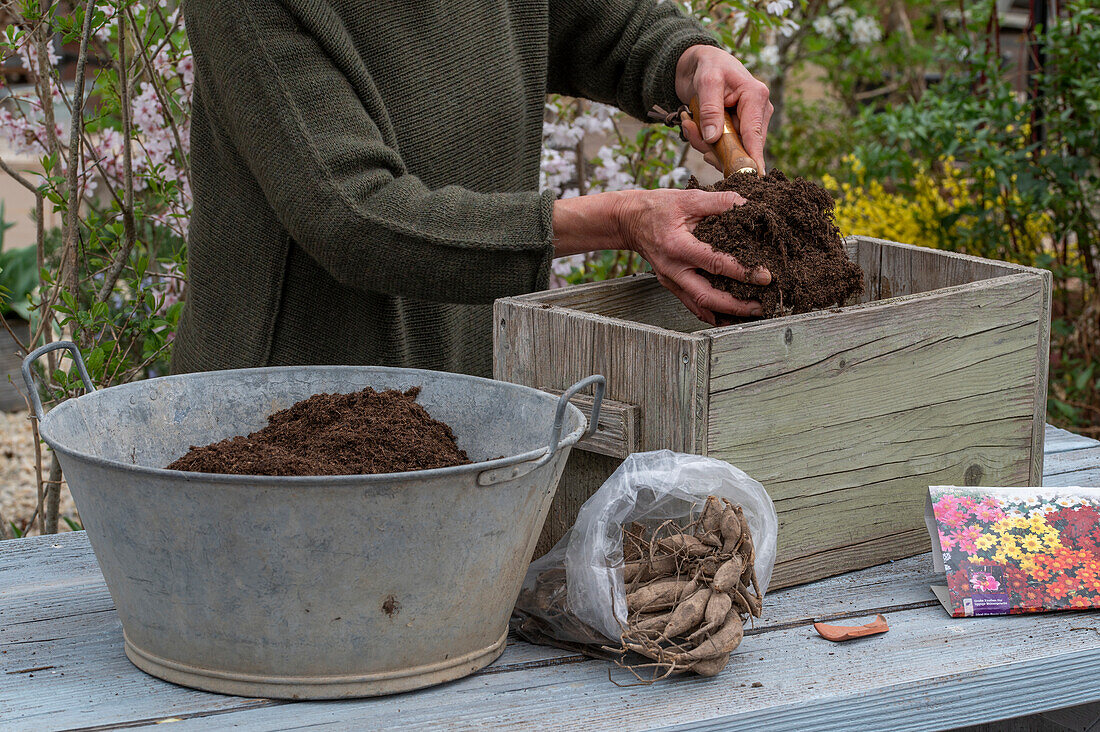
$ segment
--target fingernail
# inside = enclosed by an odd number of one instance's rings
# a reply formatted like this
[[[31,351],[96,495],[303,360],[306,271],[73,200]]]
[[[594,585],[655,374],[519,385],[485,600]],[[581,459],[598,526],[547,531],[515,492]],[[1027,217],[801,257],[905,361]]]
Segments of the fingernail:
[[[769,272],[766,269],[760,268],[754,272],[753,279],[756,285],[766,285],[770,284],[772,278]]]
[[[750,310],[750,314],[754,316],[763,316],[763,310],[761,305],[757,304]]]
[[[717,132],[717,128],[714,124],[704,126],[703,135],[706,140],[710,140]]]

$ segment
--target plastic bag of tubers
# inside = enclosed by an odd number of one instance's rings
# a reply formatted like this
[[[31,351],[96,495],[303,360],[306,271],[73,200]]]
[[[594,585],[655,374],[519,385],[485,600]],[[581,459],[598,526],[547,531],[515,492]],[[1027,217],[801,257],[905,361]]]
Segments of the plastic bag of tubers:
[[[708,676],[719,672],[742,637],[744,621],[761,615],[763,597],[774,566],[778,523],[773,505],[762,485],[737,468],[716,459],[664,450],[630,455],[581,509],[571,531],[547,554],[530,565],[513,617],[512,627],[527,640],[564,646],[602,657],[613,658],[637,673],[639,667],[652,667],[654,678],[687,670]],[[645,661],[630,661],[632,652]]]

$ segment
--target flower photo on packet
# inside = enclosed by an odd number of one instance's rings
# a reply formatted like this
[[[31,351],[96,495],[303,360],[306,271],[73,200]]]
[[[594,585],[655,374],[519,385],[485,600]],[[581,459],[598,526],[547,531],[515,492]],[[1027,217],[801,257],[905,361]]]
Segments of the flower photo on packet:
[[[926,505],[926,523],[933,542],[933,561],[936,571],[943,574],[948,584],[931,588],[953,617],[1016,614],[1071,609],[1100,608],[1100,489],[1079,487],[1053,488],[1012,488],[932,486]]]

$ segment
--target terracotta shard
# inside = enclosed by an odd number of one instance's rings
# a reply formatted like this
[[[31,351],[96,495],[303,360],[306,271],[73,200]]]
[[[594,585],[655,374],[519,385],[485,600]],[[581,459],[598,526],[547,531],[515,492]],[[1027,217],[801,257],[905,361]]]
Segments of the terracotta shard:
[[[884,633],[889,630],[887,622],[884,616],[879,614],[873,622],[858,626],[838,626],[821,623],[815,623],[814,628],[820,636],[830,641],[839,642],[861,637]]]

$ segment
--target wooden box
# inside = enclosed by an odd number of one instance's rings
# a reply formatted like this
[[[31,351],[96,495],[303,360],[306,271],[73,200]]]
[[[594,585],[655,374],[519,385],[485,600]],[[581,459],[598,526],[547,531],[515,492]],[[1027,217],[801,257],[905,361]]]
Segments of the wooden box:
[[[793,585],[930,550],[922,517],[927,485],[1037,485],[1041,484],[1052,276],[1047,271],[863,237],[848,238],[849,255],[863,267],[866,277],[863,301],[830,310],[712,329],[696,319],[649,274],[501,299],[495,305],[495,378],[557,391],[594,372],[607,377],[607,398],[597,434],[573,451],[536,553],[545,552],[571,525],[578,509],[629,452],[667,448],[726,459],[763,483],[774,501],[780,520],[778,560],[772,587]]]

